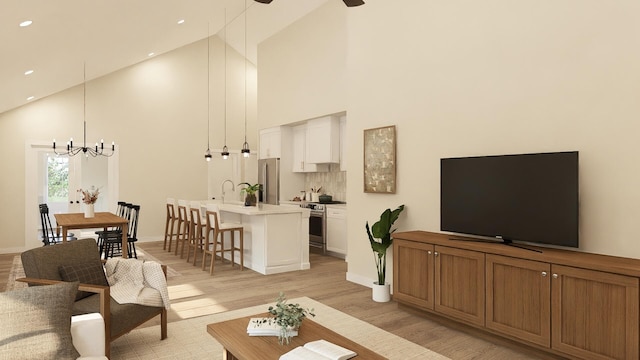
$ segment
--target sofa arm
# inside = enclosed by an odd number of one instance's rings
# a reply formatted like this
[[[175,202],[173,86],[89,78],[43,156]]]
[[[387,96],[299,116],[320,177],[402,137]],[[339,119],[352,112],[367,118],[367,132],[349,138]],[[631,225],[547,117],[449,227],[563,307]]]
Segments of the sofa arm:
[[[71,323],[71,329],[72,341],[74,346],[81,356],[79,359],[107,359],[105,355],[105,348],[104,344],[105,334],[104,320],[99,313],[87,314],[72,316]]]

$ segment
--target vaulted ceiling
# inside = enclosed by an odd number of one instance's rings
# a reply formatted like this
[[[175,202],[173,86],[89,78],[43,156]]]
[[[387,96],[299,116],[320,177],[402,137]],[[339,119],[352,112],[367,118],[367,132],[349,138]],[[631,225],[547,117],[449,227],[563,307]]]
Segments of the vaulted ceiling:
[[[329,0],[279,0],[267,5],[248,0],[72,0],[4,0],[0,9],[0,113],[82,83],[84,66],[87,81],[126,67],[226,30],[228,43],[240,53],[245,53],[245,3],[246,7],[246,24],[247,58],[256,64],[257,44]],[[23,21],[32,21],[30,26],[19,26]]]

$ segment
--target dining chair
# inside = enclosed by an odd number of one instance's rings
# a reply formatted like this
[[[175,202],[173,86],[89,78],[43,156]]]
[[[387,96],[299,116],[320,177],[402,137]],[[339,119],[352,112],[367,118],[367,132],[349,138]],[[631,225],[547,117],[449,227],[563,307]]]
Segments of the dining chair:
[[[171,198],[167,198],[166,209],[166,219],[164,240],[163,249],[171,253],[171,248],[173,237],[178,235],[177,229],[175,225],[178,219],[175,210],[175,199]]]
[[[109,235],[116,236],[116,235],[121,237],[122,233],[122,229],[119,225],[118,227],[114,227],[104,230],[94,232],[99,236],[97,242],[101,257],[103,257],[105,244],[104,243],[105,240]],[[116,215],[121,217],[125,217],[126,215],[125,213],[127,208],[126,205],[127,203],[123,201],[118,201],[117,204]]]
[[[189,239],[190,222],[189,221],[189,203],[185,200],[178,200],[178,234],[176,238],[176,244],[175,251],[174,255],[178,255],[178,252],[180,248],[180,258],[183,258],[184,250],[184,245]]]
[[[137,229],[140,206],[129,203],[124,203],[124,213],[122,217],[126,218],[128,222],[127,232],[128,252],[129,256],[137,257],[136,249],[134,244],[137,240]],[[117,256],[122,254],[122,232],[104,232],[104,249],[103,251],[105,259],[111,257]]]
[[[63,242],[63,237],[60,233],[59,227],[53,228],[50,218],[48,205],[44,203],[39,205],[39,209],[41,221],[42,237],[42,241],[44,246],[53,245]],[[77,240],[73,233],[67,233],[67,240]]]
[[[189,237],[187,253],[187,257],[186,261],[189,262],[191,250],[192,248],[194,253],[193,262],[194,267],[197,261],[198,251],[203,251],[204,230],[205,224],[200,212],[201,206],[200,202],[193,201],[190,203],[189,214],[190,222]]]
[[[202,271],[206,266],[206,259],[208,254],[211,255],[210,274],[213,274],[216,257],[218,254],[223,264],[224,263],[226,251],[230,253],[230,260],[233,268],[235,261],[235,252],[239,253],[240,263],[240,269],[244,270],[244,229],[241,223],[226,223],[220,222],[220,216],[218,204],[206,204],[207,209],[205,219],[205,235],[203,247],[203,251]],[[228,232],[231,234],[230,247],[225,249],[224,234]],[[237,247],[235,241],[235,233],[239,232],[239,241]]]

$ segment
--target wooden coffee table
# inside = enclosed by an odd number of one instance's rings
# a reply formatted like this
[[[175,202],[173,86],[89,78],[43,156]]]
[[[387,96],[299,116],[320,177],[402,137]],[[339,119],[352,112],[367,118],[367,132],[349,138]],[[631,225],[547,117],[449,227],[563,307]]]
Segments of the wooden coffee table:
[[[298,346],[302,346],[308,342],[322,339],[351,350],[359,354],[354,359],[382,360],[386,358],[362,346],[307,318],[303,322],[299,330],[298,335],[292,338],[290,344],[280,345],[276,336],[248,336],[246,329],[251,317],[268,317],[269,313],[262,313],[207,325],[207,332],[216,339],[223,347],[223,360],[276,360],[282,355]]]

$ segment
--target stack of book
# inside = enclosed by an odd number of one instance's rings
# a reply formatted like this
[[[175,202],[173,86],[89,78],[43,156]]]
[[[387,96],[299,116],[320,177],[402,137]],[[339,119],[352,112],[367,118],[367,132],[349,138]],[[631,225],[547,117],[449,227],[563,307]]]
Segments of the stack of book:
[[[276,323],[274,318],[251,318],[248,324],[247,328],[247,332],[249,336],[279,336],[281,331],[280,326]],[[290,337],[299,335],[297,330],[289,330],[289,335]]]

